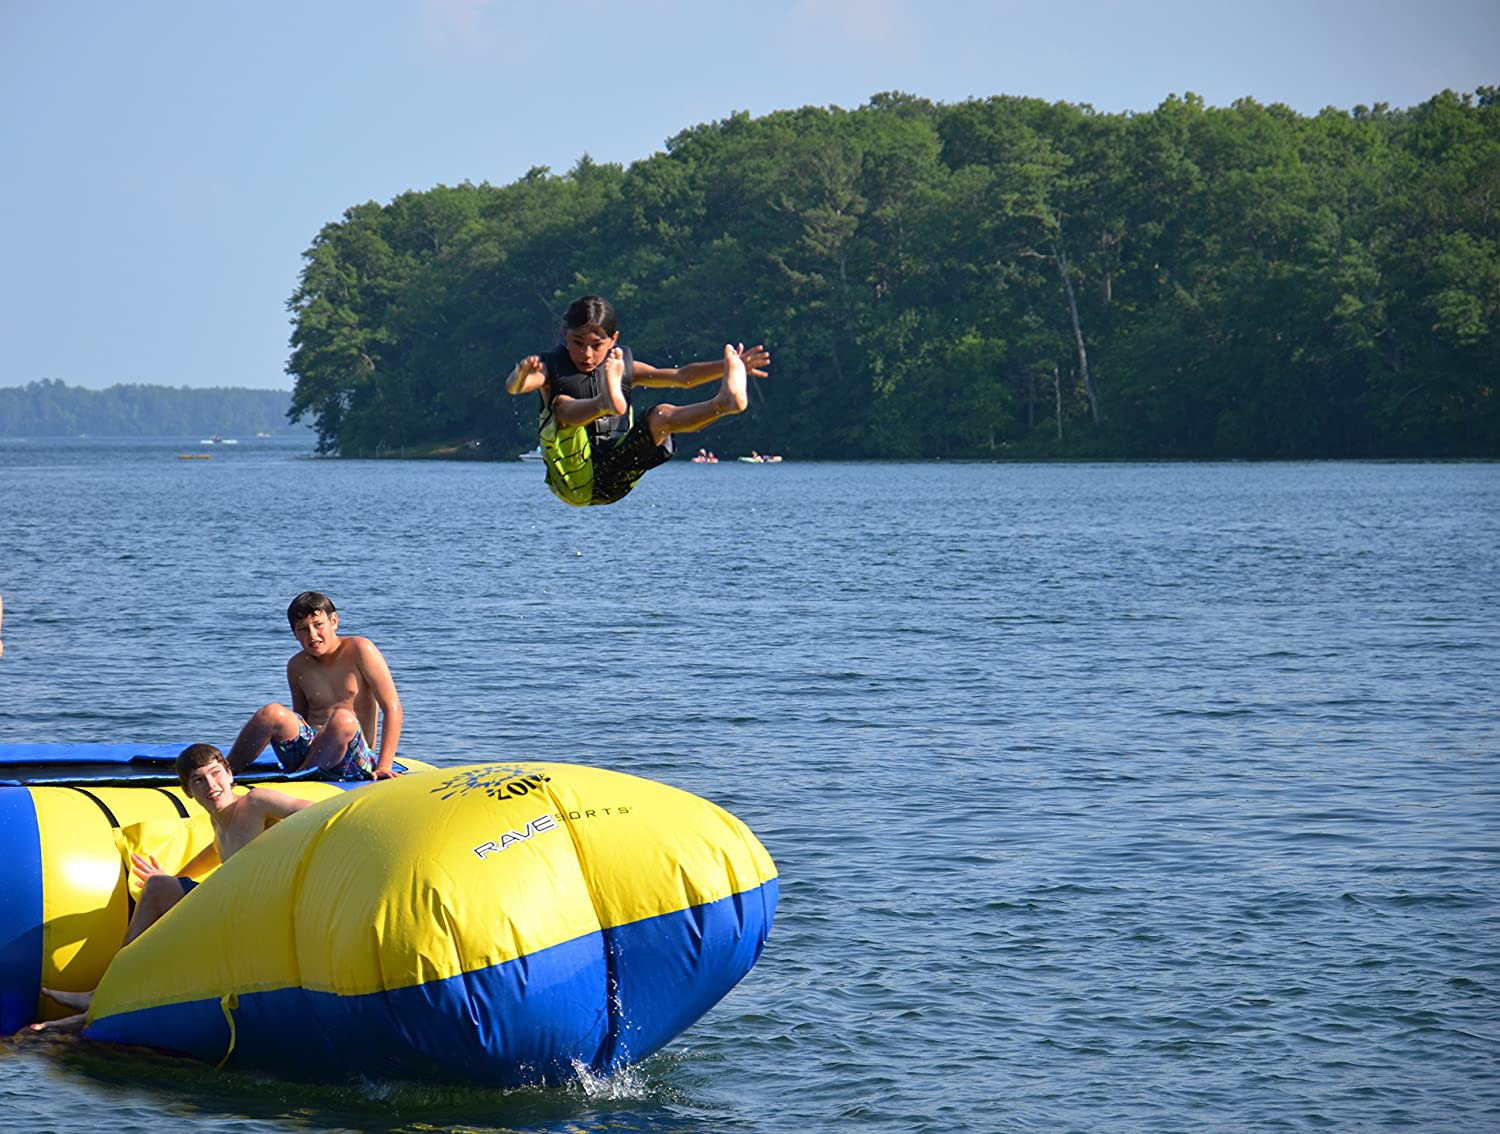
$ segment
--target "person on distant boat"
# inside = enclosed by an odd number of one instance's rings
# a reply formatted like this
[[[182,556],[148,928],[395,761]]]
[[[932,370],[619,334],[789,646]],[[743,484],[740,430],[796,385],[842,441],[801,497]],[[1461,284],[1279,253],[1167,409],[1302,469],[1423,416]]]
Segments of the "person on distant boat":
[[[131,871],[144,884],[121,946],[130,944],[193,890],[201,876],[226,861],[274,823],[310,805],[311,800],[300,799],[269,788],[257,788],[243,795],[236,794],[231,767],[221,750],[210,744],[191,744],[177,756],[176,771],[184,791],[210,815],[215,840],[183,865],[181,876],[164,871],[154,857],[131,854]],[[76,1015],[29,1025],[22,1032],[70,1033],[82,1030],[94,992],[76,992],[43,988],[42,992],[61,1005],[75,1009]]]
[[[308,591],[293,598],[286,615],[302,649],[288,661],[287,671],[292,707],[274,703],[257,710],[238,735],[228,754],[229,768],[239,773],[270,743],[286,773],[316,770],[314,778],[336,780],[379,780],[396,776],[393,765],[403,724],[403,711],[390,671],[382,654],[367,637],[339,637],[337,608],[325,594]],[[380,719],[378,758],[368,742],[376,736],[377,712]]]
[[[762,346],[725,345],[722,360],[694,362],[675,368],[659,368],[635,359],[629,348],[620,345],[615,308],[601,296],[587,295],[572,303],[563,317],[563,342],[545,354],[523,357],[504,381],[507,392],[515,396],[537,391],[541,397],[539,429],[549,488],[562,500],[576,506],[611,504],[628,495],[643,474],[673,457],[673,435],[698,431],[723,417],[741,413],[748,405],[747,376],[766,377],[771,354]],[[658,404],[635,422],[628,403],[632,386],[688,388],[723,379],[713,399],[686,406]]]

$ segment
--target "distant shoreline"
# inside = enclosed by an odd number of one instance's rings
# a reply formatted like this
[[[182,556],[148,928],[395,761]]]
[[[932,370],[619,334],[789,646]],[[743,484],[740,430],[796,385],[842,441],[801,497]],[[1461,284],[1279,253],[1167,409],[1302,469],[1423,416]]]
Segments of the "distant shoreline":
[[[175,387],[121,383],[99,390],[70,386],[58,379],[43,379],[20,386],[0,387],[0,436],[13,439],[98,437],[141,438],[225,437],[254,438],[261,434],[290,437],[314,432],[310,427],[288,423],[293,394],[288,390],[235,387]]]

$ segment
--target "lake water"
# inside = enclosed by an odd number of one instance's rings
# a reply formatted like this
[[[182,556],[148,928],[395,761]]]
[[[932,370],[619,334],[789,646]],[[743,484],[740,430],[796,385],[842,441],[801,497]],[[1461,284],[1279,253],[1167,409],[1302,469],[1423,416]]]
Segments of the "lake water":
[[[191,442],[0,442],[1,740],[229,741],[252,708],[285,697],[286,601],[305,588],[325,589],[340,606],[343,631],[371,636],[389,660],[407,711],[402,753],[446,765],[520,755],[597,763],[669,782],[722,803],[754,828],[781,869],[782,901],[767,951],[748,979],[678,1041],[612,1081],[505,1093],[380,1082],[310,1087],[78,1044],[0,1047],[0,1107],[7,1129],[257,1131],[1101,1131],[1348,1130],[1492,1131],[1500,1117],[1500,464],[667,465],[615,507],[572,511],[545,492],[536,465],[317,461],[279,441],[214,447],[211,460],[175,460]]]

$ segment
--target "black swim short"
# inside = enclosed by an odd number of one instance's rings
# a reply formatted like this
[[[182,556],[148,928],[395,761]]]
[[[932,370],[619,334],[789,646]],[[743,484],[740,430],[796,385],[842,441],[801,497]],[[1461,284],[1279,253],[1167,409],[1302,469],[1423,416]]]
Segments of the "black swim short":
[[[596,505],[614,503],[629,493],[643,474],[671,459],[675,451],[674,438],[670,435],[659,446],[652,438],[647,415],[642,415],[622,437],[615,441],[596,444],[592,456],[594,480],[590,503]]]

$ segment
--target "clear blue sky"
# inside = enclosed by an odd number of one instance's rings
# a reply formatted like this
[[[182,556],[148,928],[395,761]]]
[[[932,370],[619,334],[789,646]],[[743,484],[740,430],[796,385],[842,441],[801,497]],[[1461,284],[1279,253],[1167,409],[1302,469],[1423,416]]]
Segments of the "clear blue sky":
[[[1500,0],[1026,0],[573,0],[552,4],[527,0],[0,0],[0,387],[47,377],[94,388],[121,382],[289,388],[286,303],[313,235],[352,204],[465,180],[506,184],[537,164],[565,172],[587,151],[595,160],[628,163],[657,151],[678,130],[744,109],[756,114],[809,104],[857,107],[878,91],[901,90],[946,103],[1001,93],[1091,104],[1102,111],[1150,110],[1170,94],[1194,91],[1216,106],[1246,95],[1306,112],[1380,102],[1409,107],[1440,91],[1500,83]]]

